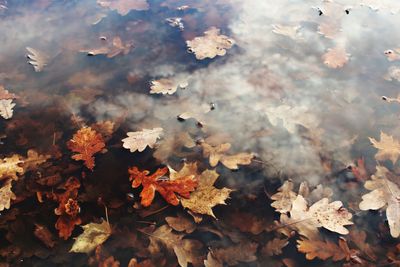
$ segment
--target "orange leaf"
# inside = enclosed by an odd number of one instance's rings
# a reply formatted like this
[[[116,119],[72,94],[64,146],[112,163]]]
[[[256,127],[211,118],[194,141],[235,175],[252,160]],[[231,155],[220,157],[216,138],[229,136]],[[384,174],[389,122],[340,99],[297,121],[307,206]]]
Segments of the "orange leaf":
[[[189,198],[190,192],[194,190],[197,186],[197,182],[194,178],[194,175],[190,175],[184,176],[174,180],[168,180],[162,179],[167,172],[168,172],[168,168],[164,167],[159,169],[154,173],[149,176],[150,172],[146,170],[140,171],[137,167],[133,167],[128,170],[130,177],[130,181],[132,181],[132,187],[136,188],[142,185],[143,189],[140,195],[141,199],[141,204],[146,207],[150,205],[154,198],[156,191],[160,193],[163,198],[169,203],[175,206],[179,204],[179,200],[177,194],[185,198]]]
[[[101,135],[89,127],[84,127],[79,130],[67,144],[68,148],[73,151],[77,153],[71,157],[76,160],[81,160],[85,161],[85,166],[91,170],[93,170],[95,163],[93,155],[101,151],[106,146]]]

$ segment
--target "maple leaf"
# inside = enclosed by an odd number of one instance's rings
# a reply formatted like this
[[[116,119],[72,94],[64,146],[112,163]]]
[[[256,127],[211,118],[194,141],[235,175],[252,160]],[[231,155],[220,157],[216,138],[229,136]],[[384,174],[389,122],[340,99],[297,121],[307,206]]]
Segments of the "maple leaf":
[[[285,224],[295,225],[301,234],[309,238],[315,237],[317,232],[317,227],[322,227],[331,231],[334,232],[345,235],[350,232],[343,226],[354,224],[349,220],[352,218],[352,214],[342,207],[342,202],[340,201],[329,202],[328,198],[324,198],[315,203],[310,207],[308,208],[307,202],[302,195],[298,195],[292,203],[292,208],[290,212],[290,218],[286,218],[285,214],[281,214],[281,221]]]
[[[103,220],[102,223],[90,223],[82,226],[84,232],[76,238],[74,243],[69,252],[81,253],[85,253],[89,254],[98,246],[104,243],[108,239],[111,234],[111,228],[108,222]]]
[[[359,204],[359,208],[362,210],[377,210],[382,208],[386,205],[386,217],[387,217],[391,235],[396,238],[400,236],[400,187],[388,178],[391,174],[389,170],[382,166],[377,166],[377,170],[375,174],[371,176],[371,180],[366,181],[364,187],[369,190],[372,191],[362,196],[362,200]]]
[[[141,184],[143,187],[142,191],[140,194],[141,200],[141,204],[146,207],[150,206],[155,196],[155,191],[159,192],[164,199],[169,203],[175,206],[179,204],[179,200],[177,194],[185,198],[189,198],[191,192],[195,189],[197,185],[197,181],[194,179],[194,175],[182,176],[177,179],[173,179],[167,180],[163,179],[169,170],[166,167],[157,169],[153,174],[149,175],[151,173],[147,170],[141,171],[136,167],[131,167],[128,171],[130,175],[130,181],[132,181],[132,187],[135,188],[139,187]]]
[[[209,162],[212,167],[216,167],[219,161],[226,167],[230,169],[234,170],[238,169],[239,165],[247,165],[251,163],[251,161],[254,157],[254,155],[250,153],[240,153],[233,155],[224,155],[231,147],[231,143],[227,143],[221,144],[217,146],[212,146],[204,142],[201,143],[203,150],[203,157],[209,157]]]
[[[344,66],[348,61],[350,56],[345,50],[343,47],[336,47],[332,49],[328,49],[328,52],[323,55],[322,58],[324,62],[324,64],[331,68],[340,68]]]
[[[20,156],[15,154],[11,157],[5,158],[1,160],[0,161],[0,180],[7,179],[5,178],[10,178],[14,180],[18,180],[18,178],[17,174],[21,175],[24,173],[24,169],[19,165],[23,163]]]
[[[133,132],[129,132],[127,133],[128,137],[123,139],[122,138],[123,146],[123,147],[130,150],[130,152],[135,152],[136,150],[140,152],[144,151],[147,146],[151,148],[153,148],[156,142],[161,136],[163,132],[163,128],[155,128],[151,129],[144,129],[141,131]]]
[[[202,261],[201,256],[198,252],[199,252],[203,245],[199,241],[191,239],[183,239],[184,235],[174,233],[172,228],[167,225],[162,225],[153,232],[150,236],[150,241],[149,250],[152,255],[161,251],[160,245],[164,246],[169,250],[174,252],[178,260],[179,265],[182,267],[187,267],[188,263],[192,263],[194,266],[198,266],[198,263]]]
[[[0,189],[0,211],[3,211],[4,209],[8,209],[10,208],[11,200],[15,200],[16,199],[16,195],[11,191],[12,185],[12,179],[7,179],[3,184]]]
[[[13,108],[14,108],[16,104],[12,102],[14,100],[10,99],[1,99],[0,102],[0,117],[1,115],[4,119],[8,119],[12,118],[13,114]]]
[[[226,50],[231,48],[234,44],[234,40],[224,35],[220,35],[220,30],[214,27],[212,27],[205,32],[204,31],[204,36],[196,37],[192,40],[186,41],[188,47],[188,51],[194,53],[196,57],[196,59],[201,60],[207,58],[213,58],[217,56],[223,56],[226,54]]]
[[[79,130],[67,144],[67,147],[74,152],[79,154],[73,154],[71,158],[75,160],[82,160],[85,162],[85,166],[92,171],[95,165],[95,160],[93,155],[103,150],[105,146],[105,144],[101,135],[89,127],[84,127]]]
[[[332,242],[328,241],[308,240],[306,239],[297,241],[298,243],[297,247],[299,251],[306,254],[306,259],[311,260],[318,258],[323,260],[327,260],[328,258],[332,258],[332,261],[337,261],[344,260],[348,261],[353,260],[362,261],[358,258],[356,250],[350,250],[345,239],[339,238],[338,245]]]
[[[393,138],[393,136],[388,135],[381,131],[380,136],[380,141],[378,141],[373,138],[369,138],[370,141],[374,147],[378,149],[378,153],[375,155],[375,159],[378,160],[382,161],[387,160],[391,160],[394,165],[397,161],[399,157],[400,153],[400,142],[397,140]]]
[[[139,11],[144,10],[148,10],[149,6],[146,0],[97,0],[97,2],[100,6],[105,7],[106,7],[112,10],[116,10],[120,15],[124,16],[128,14],[131,10],[137,10]]]
[[[226,204],[225,202],[228,197],[233,190],[225,187],[221,189],[214,187],[214,183],[215,183],[219,175],[215,170],[205,170],[198,179],[198,185],[195,191],[191,193],[189,199],[181,199],[182,206],[190,210],[195,213],[200,214],[204,214],[209,215],[215,218],[215,216],[212,210],[213,207],[219,204]]]
[[[36,49],[30,47],[26,47],[26,48],[29,53],[28,55],[27,53],[28,63],[34,67],[35,72],[41,72],[43,69],[47,64],[49,60],[49,57],[44,53]]]
[[[154,80],[150,82],[150,94],[163,94],[163,95],[167,94],[171,95],[175,93],[176,92],[178,88],[183,88],[187,87],[187,82],[184,81],[178,82],[172,79],[171,79],[161,78],[163,79]]]
[[[296,193],[292,191],[293,189],[293,183],[290,181],[285,181],[283,185],[278,189],[279,192],[271,196],[271,200],[275,200],[271,203],[271,206],[275,208],[278,212],[282,213],[286,213],[290,211],[292,207],[292,202],[296,199],[297,195]]]

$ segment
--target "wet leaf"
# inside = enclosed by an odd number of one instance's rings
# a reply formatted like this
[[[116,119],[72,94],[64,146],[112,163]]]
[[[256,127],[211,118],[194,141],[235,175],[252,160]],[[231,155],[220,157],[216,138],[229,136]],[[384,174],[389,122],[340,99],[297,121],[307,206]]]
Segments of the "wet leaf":
[[[4,119],[8,119],[12,118],[13,114],[13,108],[14,108],[16,104],[15,103],[14,104],[12,99],[4,99],[0,100],[0,117],[1,115]]]
[[[332,258],[332,261],[337,261],[344,260],[348,261],[356,256],[356,252],[349,249],[347,243],[344,239],[340,238],[339,241],[339,245],[328,241],[307,240],[307,239],[297,241],[298,243],[297,247],[300,252],[305,253],[308,260],[312,260],[318,258],[323,260],[327,260],[328,258]]]
[[[97,2],[100,6],[108,8],[112,10],[116,10],[120,15],[124,16],[128,14],[131,10],[136,10],[140,11],[142,10],[146,10],[150,7],[149,6],[146,0],[97,0]]]
[[[136,151],[141,152],[145,150],[147,146],[151,148],[153,148],[158,139],[160,138],[163,133],[163,129],[161,128],[154,128],[152,129],[144,129],[141,131],[133,132],[129,132],[127,133],[128,137],[123,139],[122,138],[123,146],[123,147],[130,150],[130,152],[134,152]]]
[[[104,243],[108,239],[111,234],[111,228],[108,222],[103,220],[102,223],[90,223],[82,226],[84,232],[76,238],[74,243],[70,251],[70,252],[81,253],[85,253],[89,254],[98,246]]]
[[[140,195],[141,199],[141,204],[146,207],[150,206],[155,196],[155,191],[159,192],[164,199],[170,204],[175,206],[179,204],[179,200],[177,196],[178,195],[184,198],[189,198],[191,192],[196,188],[197,184],[194,175],[181,176],[181,177],[174,179],[169,179],[165,176],[168,172],[168,168],[165,167],[158,169],[152,174],[147,170],[141,171],[136,167],[131,167],[128,171],[130,175],[130,181],[132,181],[132,187],[136,188],[142,185],[143,187],[142,191]]]
[[[263,248],[262,251],[263,254],[270,256],[276,255],[280,255],[282,253],[282,249],[288,245],[289,243],[288,239],[286,239],[274,238],[273,240],[269,241],[268,242]]]
[[[16,195],[11,191],[12,187],[12,179],[9,179],[4,182],[0,189],[0,211],[3,211],[4,209],[8,209],[10,208],[11,200],[15,200],[16,199]]]
[[[204,36],[197,37],[190,41],[186,41],[188,48],[189,52],[194,53],[196,57],[196,59],[201,60],[208,58],[213,58],[217,56],[223,56],[226,54],[226,50],[231,48],[234,44],[234,40],[224,35],[220,35],[220,30],[214,27],[212,27],[205,32],[204,31]]]
[[[292,207],[292,202],[296,199],[297,195],[296,193],[292,191],[293,189],[293,183],[290,181],[285,181],[283,185],[278,189],[279,192],[271,196],[271,200],[275,200],[271,203],[271,206],[281,213],[286,213],[290,211]]]
[[[162,79],[155,80],[151,81],[150,92],[150,94],[163,94],[163,95],[167,94],[171,95],[175,93],[176,92],[178,88],[183,88],[187,87],[187,82],[182,81],[178,82],[171,79],[162,78]]]
[[[8,157],[1,160],[0,165],[0,180],[10,178],[14,180],[18,180],[18,175],[22,175],[24,172],[24,170],[22,166],[23,161],[20,156],[15,154],[12,157]]]
[[[215,259],[222,263],[226,263],[229,266],[237,265],[241,262],[252,262],[257,260],[256,251],[257,253],[258,244],[249,242],[241,243],[225,248],[213,249],[212,254]]]
[[[397,161],[399,157],[400,153],[400,142],[397,140],[393,138],[393,136],[388,135],[383,132],[381,132],[380,137],[380,141],[378,141],[373,138],[369,138],[370,141],[374,147],[378,149],[378,153],[375,155],[375,159],[378,160],[382,161],[387,160],[391,160],[394,165]]]
[[[225,187],[221,189],[214,187],[214,183],[215,183],[219,175],[215,170],[205,170],[198,179],[198,185],[195,191],[191,193],[189,199],[181,199],[182,206],[190,210],[195,213],[209,215],[215,218],[212,208],[220,204],[226,205],[226,199],[228,199],[230,194],[233,190]]]
[[[28,63],[34,67],[35,72],[41,72],[46,65],[48,64],[49,58],[46,54],[41,51],[38,50],[30,47],[26,47],[26,48],[28,52],[27,56],[28,60]]]
[[[377,170],[375,174],[371,176],[371,180],[365,181],[365,188],[372,191],[362,196],[362,200],[359,205],[361,210],[377,210],[382,208],[386,206],[386,217],[387,217],[391,235],[395,238],[400,237],[400,189],[398,185],[388,179],[388,177],[390,174],[389,170],[382,166],[377,166]]]
[[[336,47],[332,49],[328,49],[327,53],[325,53],[322,57],[324,64],[331,68],[335,68],[334,69],[343,67],[348,61],[350,56],[343,47]]]
[[[95,154],[103,150],[105,146],[105,144],[101,135],[89,127],[83,127],[75,133],[73,137],[67,144],[68,148],[77,154],[72,155],[72,159],[77,160],[77,161],[82,160],[85,162],[85,166],[92,171],[95,165],[94,153]]]
[[[233,155],[225,155],[225,153],[231,148],[231,144],[227,143],[222,144],[217,146],[212,146],[202,141],[203,155],[205,157],[209,157],[209,162],[212,167],[216,167],[219,161],[226,167],[233,170],[240,168],[238,165],[249,165],[254,157],[254,155],[250,153],[240,153]]]

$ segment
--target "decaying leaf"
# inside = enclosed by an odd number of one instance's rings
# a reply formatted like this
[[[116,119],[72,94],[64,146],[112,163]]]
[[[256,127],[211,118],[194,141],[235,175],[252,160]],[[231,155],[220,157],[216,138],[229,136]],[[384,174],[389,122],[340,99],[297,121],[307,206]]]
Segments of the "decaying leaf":
[[[231,189],[225,187],[221,189],[214,187],[214,184],[217,179],[219,175],[215,170],[205,170],[198,179],[198,185],[195,191],[191,193],[189,199],[181,199],[182,206],[197,214],[204,214],[209,215],[215,218],[212,208],[217,205],[221,204],[225,205],[227,199],[232,191]]]
[[[302,195],[298,195],[296,199],[292,203],[292,208],[290,212],[290,218],[286,218],[285,214],[281,214],[281,221],[285,224],[289,224],[296,227],[301,234],[311,239],[317,235],[317,228],[322,227],[331,231],[334,232],[345,235],[350,232],[343,226],[354,224],[349,220],[352,218],[352,214],[342,207],[343,205],[341,201],[336,201],[329,203],[328,198],[323,198],[308,208],[307,202]]]
[[[179,213],[178,217],[166,217],[165,219],[168,225],[176,231],[181,232],[191,233],[195,230],[196,226],[192,219],[187,217],[180,214]]]
[[[159,192],[164,199],[169,203],[175,206],[179,204],[179,200],[177,196],[178,195],[184,198],[189,198],[190,194],[197,186],[197,182],[194,175],[181,176],[174,179],[169,179],[165,176],[168,172],[168,168],[165,167],[158,169],[152,175],[148,170],[140,171],[137,167],[133,167],[128,170],[130,177],[130,181],[132,181],[132,187],[136,188],[142,185],[143,187],[142,191],[140,195],[141,199],[141,204],[146,207],[150,206],[155,196],[155,191]]]
[[[163,78],[161,79],[151,81],[150,89],[150,94],[163,94],[163,95],[167,94],[171,95],[175,93],[176,92],[178,88],[183,88],[187,87],[187,82],[185,81],[180,81],[178,82],[172,79]]]
[[[27,153],[27,158],[23,160],[23,164],[22,165],[25,171],[29,170],[33,170],[37,168],[40,165],[47,161],[51,156],[47,155],[41,155],[34,150],[28,150]]]
[[[93,170],[95,163],[94,154],[95,154],[103,150],[105,146],[105,144],[101,135],[89,127],[82,127],[78,132],[74,134],[73,138],[67,143],[68,148],[77,154],[72,155],[73,160],[82,160],[85,162],[85,166],[91,170]]]
[[[378,160],[382,161],[387,160],[391,160],[394,165],[397,161],[399,157],[400,153],[400,142],[397,140],[393,138],[393,136],[388,135],[381,131],[380,136],[380,141],[378,141],[373,138],[369,138],[370,141],[374,147],[378,149],[378,153],[375,155],[375,159]]]
[[[24,172],[24,168],[21,166],[23,162],[20,156],[15,154],[11,157],[8,157],[1,160],[0,165],[0,180],[10,178],[14,180],[18,180],[18,178],[17,174],[22,175]]]
[[[290,211],[292,207],[292,202],[296,199],[297,195],[296,193],[292,191],[293,189],[293,183],[290,181],[285,181],[283,185],[278,189],[279,192],[271,196],[271,200],[275,200],[271,203],[271,206],[275,208],[278,212],[282,213],[286,213]]]
[[[53,234],[49,231],[47,227],[43,225],[35,224],[35,226],[34,235],[45,245],[49,248],[53,248],[54,247],[56,243],[54,240]]]
[[[7,90],[3,87],[5,86],[0,85],[0,100],[14,99],[18,97],[15,94],[11,93]]]
[[[262,249],[262,253],[269,256],[278,255],[279,255],[282,253],[282,249],[288,245],[289,243],[288,239],[286,239],[274,238],[274,239],[268,242]]]
[[[13,114],[13,108],[14,108],[16,104],[14,102],[13,104],[13,99],[1,99],[0,102],[0,117],[1,115],[4,119],[8,119],[12,118]]]
[[[98,246],[104,243],[108,239],[111,234],[111,228],[108,222],[103,220],[102,223],[90,223],[82,226],[84,232],[76,238],[74,243],[70,251],[70,252],[81,253],[86,253],[88,254],[94,250]]]
[[[343,67],[348,61],[350,56],[343,47],[336,47],[332,49],[328,49],[328,52],[323,55],[322,57],[324,64],[331,68],[335,68],[334,69]]]
[[[28,63],[34,67],[35,72],[41,72],[43,69],[48,63],[49,57],[44,53],[36,49],[30,47],[26,47],[26,48],[29,53],[27,54],[28,62]]]
[[[194,53],[197,59],[200,60],[207,58],[213,58],[217,56],[223,56],[226,54],[226,50],[231,48],[234,44],[234,40],[224,35],[220,35],[220,30],[214,27],[212,27],[205,32],[204,31],[204,36],[194,38],[194,40],[186,41],[188,48],[189,52]]]
[[[123,147],[130,150],[130,152],[135,152],[136,150],[140,152],[144,151],[147,146],[151,148],[153,148],[157,140],[157,139],[161,138],[162,132],[163,134],[163,129],[161,128],[154,128],[152,129],[144,129],[141,131],[133,132],[129,132],[127,133],[128,137],[123,139],[122,138],[123,146]]]
[[[150,7],[149,6],[146,0],[97,0],[97,2],[100,6],[108,8],[112,10],[116,10],[120,15],[124,16],[128,14],[131,10],[136,10],[140,11],[142,10],[146,10]]]
[[[354,250],[350,250],[346,242],[343,238],[339,238],[338,245],[332,242],[328,241],[308,240],[306,239],[297,241],[298,243],[297,247],[299,251],[305,254],[307,259],[310,260],[317,258],[324,260],[327,260],[328,258],[332,258],[332,261],[337,261],[344,260],[348,261],[358,259],[357,252]]]
[[[112,38],[112,43],[107,40],[103,40],[101,46],[93,49],[85,49],[80,51],[85,53],[89,56],[104,55],[107,55],[108,58],[112,58],[116,56],[121,54],[125,55],[129,53],[133,47],[133,42],[128,40],[129,41],[123,42],[122,39],[118,36]]]
[[[3,184],[0,189],[0,211],[3,211],[4,209],[8,209],[10,208],[11,200],[15,200],[16,199],[16,195],[11,191],[12,187],[12,179],[7,179]]]
[[[258,244],[249,242],[239,243],[240,244],[230,246],[226,248],[213,249],[211,253],[214,258],[221,263],[225,263],[229,266],[237,265],[241,262],[252,262],[257,260],[256,251],[257,253]]]
[[[389,170],[382,166],[377,166],[377,170],[375,174],[371,176],[371,180],[366,181],[365,188],[372,191],[362,196],[362,200],[359,205],[361,210],[377,210],[382,208],[386,206],[386,217],[387,217],[391,235],[395,238],[400,237],[400,190],[399,186],[392,181],[388,178],[391,174]]]
[[[211,167],[216,167],[219,161],[226,167],[233,170],[238,169],[239,165],[249,165],[254,157],[254,155],[250,153],[240,153],[233,155],[225,155],[225,153],[231,148],[231,144],[227,143],[222,144],[217,146],[212,146],[204,142],[201,143],[203,150],[203,157],[209,157],[209,160]]]
[[[196,266],[201,266],[199,265],[203,260],[201,254],[201,249],[203,245],[199,241],[191,239],[183,239],[184,235],[174,233],[171,227],[167,225],[162,225],[153,232],[150,236],[150,243],[149,250],[152,254],[160,252],[161,248],[160,245],[164,246],[169,250],[174,252],[178,260],[179,265],[182,267],[187,267],[189,262]]]

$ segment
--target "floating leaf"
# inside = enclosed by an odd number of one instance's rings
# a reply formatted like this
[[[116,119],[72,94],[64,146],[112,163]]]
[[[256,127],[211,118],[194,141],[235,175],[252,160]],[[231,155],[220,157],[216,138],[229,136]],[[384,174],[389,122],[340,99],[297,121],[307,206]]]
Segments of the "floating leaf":
[[[178,82],[171,79],[162,78],[162,79],[155,80],[151,81],[150,92],[150,94],[163,94],[163,95],[167,94],[171,95],[175,93],[178,88],[183,88],[187,87],[187,82]]]
[[[375,159],[380,161],[387,160],[391,160],[394,165],[397,161],[399,157],[400,153],[400,142],[397,140],[393,138],[393,136],[388,135],[383,132],[381,132],[380,137],[380,141],[378,141],[373,138],[369,138],[370,141],[374,147],[378,149],[378,153],[375,155]]]
[[[128,14],[131,10],[146,10],[150,7],[149,6],[146,0],[97,0],[97,2],[100,6],[108,8],[112,10],[116,10],[120,15],[124,16]]]
[[[47,65],[49,58],[46,54],[36,49],[30,47],[26,47],[26,48],[29,53],[27,56],[28,60],[28,63],[34,67],[35,72],[41,72],[46,65]]]
[[[340,68],[344,66],[348,61],[350,56],[343,47],[336,47],[332,49],[328,49],[328,52],[323,55],[322,58],[324,62],[324,64],[331,68]]]
[[[81,253],[85,253],[89,254],[98,246],[104,243],[108,239],[111,234],[111,228],[108,222],[103,220],[102,223],[90,223],[82,226],[84,232],[76,238],[74,243],[70,251],[70,252]]]
[[[220,35],[220,30],[214,27],[212,27],[205,32],[204,31],[204,36],[194,38],[194,40],[186,41],[188,48],[189,52],[194,53],[197,59],[200,60],[207,58],[213,58],[217,56],[223,56],[226,54],[226,50],[231,48],[234,44],[234,40],[224,35]]]
[[[323,260],[327,260],[328,258],[332,258],[332,261],[337,261],[344,260],[348,261],[357,259],[358,257],[355,250],[350,250],[345,239],[339,238],[339,245],[328,241],[326,242],[315,240],[297,240],[298,244],[297,247],[299,251],[306,254],[306,259],[311,260],[318,258]]]
[[[5,158],[1,160],[0,165],[0,180],[7,179],[5,178],[10,178],[14,180],[18,180],[18,178],[17,174],[22,175],[24,172],[24,170],[21,165],[22,165],[23,161],[22,161],[20,156],[18,155],[14,155],[11,157]]]
[[[163,129],[161,128],[154,128],[152,129],[144,129],[141,131],[133,132],[129,132],[127,133],[128,137],[123,139],[122,138],[123,146],[123,147],[130,150],[130,152],[135,152],[136,150],[140,152],[144,151],[147,146],[151,148],[153,148],[157,140],[157,139],[161,138],[162,132],[163,134]]]
[[[293,189],[293,183],[290,181],[285,181],[283,185],[278,189],[279,192],[271,196],[271,200],[275,200],[271,203],[271,206],[275,208],[278,212],[282,213],[286,213],[290,211],[292,207],[292,202],[296,199],[297,195],[296,193],[292,191]]]
[[[101,135],[89,127],[84,127],[79,130],[67,144],[68,148],[77,154],[72,155],[72,158],[76,160],[82,160],[85,162],[85,166],[93,171],[95,164],[95,160],[93,155],[103,150],[105,146],[105,144]]]
[[[227,143],[222,144],[217,146],[212,146],[202,141],[203,153],[204,157],[209,157],[209,160],[211,167],[216,167],[219,161],[226,167],[233,170],[238,169],[239,165],[249,165],[254,157],[254,155],[250,153],[240,153],[233,155],[225,155],[225,153],[231,148],[231,144]]]
[[[0,114],[4,119],[8,119],[12,118],[13,114],[13,108],[14,108],[16,104],[14,102],[13,104],[13,99],[1,99],[0,102]]]

